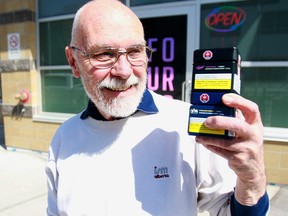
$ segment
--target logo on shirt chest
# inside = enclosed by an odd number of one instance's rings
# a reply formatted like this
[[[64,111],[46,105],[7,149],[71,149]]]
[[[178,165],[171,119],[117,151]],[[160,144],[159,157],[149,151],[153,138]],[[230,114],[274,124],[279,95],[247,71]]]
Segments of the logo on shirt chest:
[[[158,179],[163,178],[169,178],[169,174],[168,167],[159,167],[155,166],[154,169],[154,178]]]

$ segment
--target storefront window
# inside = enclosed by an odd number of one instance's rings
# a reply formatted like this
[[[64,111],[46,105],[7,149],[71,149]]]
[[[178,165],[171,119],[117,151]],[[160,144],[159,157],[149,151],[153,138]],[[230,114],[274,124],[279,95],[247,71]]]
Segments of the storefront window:
[[[88,99],[86,95],[80,79],[74,78],[70,70],[41,70],[42,88],[42,110],[45,112],[68,113],[77,113],[81,111],[86,107]]]
[[[288,59],[287,51],[288,45],[288,27],[284,20],[288,20],[288,1],[284,0],[274,1],[269,0],[265,1],[245,1],[216,4],[202,5],[201,10],[201,27],[200,48],[226,47],[237,46],[240,52],[243,61],[287,61]]]
[[[63,20],[46,22],[40,23],[40,65],[43,66],[67,65],[67,62],[65,54],[65,47],[70,44],[71,37],[72,19],[67,20]]]
[[[288,128],[288,117],[287,113],[288,101],[288,67],[281,68],[283,67],[262,67],[260,68],[252,67],[250,68],[242,68],[241,75],[242,84],[241,95],[257,103],[261,111],[263,124],[268,127],[279,127]]]
[[[72,23],[72,18],[67,20],[63,20],[46,22],[40,23],[39,27],[40,29],[40,61],[41,75],[42,97],[42,111],[45,112],[68,113],[77,113],[84,109],[88,100],[84,90],[80,79],[74,78],[71,71],[68,66],[64,71],[61,67],[68,65],[68,63],[65,54],[65,47],[70,44]]]
[[[277,127],[288,128],[287,105],[288,107],[288,81],[288,67],[286,67],[288,59],[287,51],[288,47],[288,27],[283,20],[288,20],[288,1],[284,0],[272,1],[274,0],[268,0],[264,1],[241,1],[237,2],[233,1],[224,3],[212,4],[202,4],[201,12],[200,48],[232,47],[234,46],[238,48],[243,62],[250,62],[244,67],[242,67],[241,78],[241,94],[251,100],[257,103],[261,111],[264,126],[269,127]],[[275,62],[280,62],[283,67],[279,67]],[[256,62],[261,67],[254,67]]]

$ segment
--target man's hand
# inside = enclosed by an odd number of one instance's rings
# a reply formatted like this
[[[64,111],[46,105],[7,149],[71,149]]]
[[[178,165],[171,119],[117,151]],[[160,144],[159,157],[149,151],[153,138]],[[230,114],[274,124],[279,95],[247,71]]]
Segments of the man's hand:
[[[238,177],[235,192],[235,197],[237,201],[243,205],[249,206],[257,204],[258,200],[264,195],[266,188],[266,178],[264,161],[263,142],[263,127],[259,110],[257,104],[254,103],[236,94],[227,94],[223,96],[222,101],[228,106],[237,108],[237,114],[236,118],[218,116],[208,117],[204,123],[207,127],[215,129],[224,129],[232,131],[236,133],[236,137],[233,139],[223,139],[207,137],[196,137],[197,142],[202,144],[211,151],[227,159],[230,167],[235,172]]]

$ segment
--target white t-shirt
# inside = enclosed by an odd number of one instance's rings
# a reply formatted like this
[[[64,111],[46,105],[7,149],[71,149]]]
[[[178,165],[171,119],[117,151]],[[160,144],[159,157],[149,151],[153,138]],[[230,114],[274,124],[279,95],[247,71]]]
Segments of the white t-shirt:
[[[187,134],[189,108],[189,104],[171,99],[152,93],[152,95],[159,112],[155,114],[149,114],[139,111],[131,117],[119,120],[109,121],[99,121],[90,117],[84,120],[80,119],[80,114],[70,119],[59,127],[51,143],[46,170],[48,181],[48,202],[47,215],[76,216],[128,216],[140,216],[144,215],[163,216],[196,216],[198,211],[209,210],[211,215],[230,215],[230,197],[234,187],[236,178],[234,172],[227,166],[227,161],[208,151],[202,145],[194,143],[196,138]]]

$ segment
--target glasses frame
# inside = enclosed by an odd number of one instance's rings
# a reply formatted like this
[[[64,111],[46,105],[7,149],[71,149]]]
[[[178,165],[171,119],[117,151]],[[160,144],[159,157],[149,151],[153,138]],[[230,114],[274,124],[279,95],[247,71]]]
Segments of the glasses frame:
[[[130,62],[129,57],[127,54],[127,50],[131,48],[136,48],[138,47],[145,48],[146,58],[147,56],[147,62],[150,60],[154,51],[151,47],[143,45],[134,45],[136,46],[132,46],[125,48],[120,48],[104,47],[88,52],[84,51],[86,50],[81,50],[81,49],[75,46],[69,46],[73,51],[77,51],[81,53],[84,56],[89,59],[89,63],[94,67],[100,69],[107,69],[112,67],[116,64],[119,59],[120,56],[125,54],[127,61],[133,66],[141,66],[145,65],[145,61],[143,64],[144,65],[136,65]],[[105,49],[108,50],[113,50],[111,51],[117,50],[116,55],[114,62],[111,63],[111,65],[105,66],[96,66],[91,63],[91,58],[90,56],[94,53],[98,51],[105,50]]]

